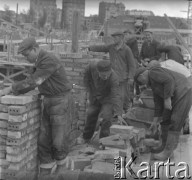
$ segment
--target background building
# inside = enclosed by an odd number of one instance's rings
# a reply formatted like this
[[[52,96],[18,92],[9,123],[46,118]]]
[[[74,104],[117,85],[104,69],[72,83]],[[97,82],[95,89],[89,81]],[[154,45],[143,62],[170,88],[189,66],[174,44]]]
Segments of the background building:
[[[61,27],[67,30],[70,30],[71,28],[73,17],[73,13],[75,10],[79,11],[80,15],[80,26],[83,27],[84,23],[85,6],[85,0],[63,0],[62,3],[62,18]]]
[[[56,4],[56,0],[30,0],[30,7],[31,15],[33,18],[33,22],[35,22],[35,23],[43,26],[46,25],[54,26],[54,24],[56,21],[56,16],[57,12],[56,11],[57,7]]]
[[[99,19],[100,23],[102,23],[103,24],[105,20],[107,20],[111,18],[112,17],[116,17],[124,14],[125,12],[125,5],[122,3],[112,3],[104,2],[100,2],[99,5]]]
[[[86,30],[90,31],[91,30],[100,30],[102,25],[99,21],[98,15],[92,15],[88,17],[85,17],[85,21],[84,22],[86,23],[84,23]]]

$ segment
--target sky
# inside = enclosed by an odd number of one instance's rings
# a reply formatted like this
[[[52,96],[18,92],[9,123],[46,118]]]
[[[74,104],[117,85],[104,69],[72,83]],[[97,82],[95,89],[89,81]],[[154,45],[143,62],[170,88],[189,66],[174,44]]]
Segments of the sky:
[[[134,9],[143,10],[148,10],[153,11],[154,14],[160,16],[164,16],[165,12],[168,16],[187,18],[187,12],[180,12],[183,11],[187,11],[188,9],[188,4],[187,0],[116,0],[117,3],[121,2],[125,4],[126,8],[126,9],[130,10]],[[4,4],[9,5],[10,9],[16,11],[16,5],[18,2],[19,7],[19,11],[20,13],[23,9],[28,10],[30,4],[30,0],[0,0],[0,10],[4,10]],[[101,2],[102,0],[84,0],[86,1],[85,8],[85,16],[94,15],[94,14],[98,14],[99,2]],[[61,1],[63,0],[57,0],[57,7],[61,9]],[[114,2],[114,0],[105,0],[102,1],[108,2]]]

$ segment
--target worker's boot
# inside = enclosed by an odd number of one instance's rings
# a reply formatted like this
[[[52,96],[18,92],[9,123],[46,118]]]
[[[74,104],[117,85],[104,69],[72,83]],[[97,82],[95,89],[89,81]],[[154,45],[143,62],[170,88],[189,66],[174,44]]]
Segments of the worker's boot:
[[[153,154],[153,159],[160,160],[160,161],[164,161],[171,157],[173,154],[173,152],[176,148],[178,144],[180,132],[176,131],[168,131],[168,135],[165,147],[163,151],[157,154]]]
[[[54,172],[56,167],[56,163],[51,163],[47,165],[43,164],[45,165],[40,165],[39,174],[40,178],[42,176],[48,176]]]
[[[57,162],[57,166],[55,172],[55,174],[60,174],[67,170],[69,165],[69,159],[67,156],[65,159],[58,161]]]
[[[167,139],[169,127],[168,125],[161,125],[161,143],[158,147],[152,148],[150,149],[151,153],[158,153],[162,152],[165,147]]]

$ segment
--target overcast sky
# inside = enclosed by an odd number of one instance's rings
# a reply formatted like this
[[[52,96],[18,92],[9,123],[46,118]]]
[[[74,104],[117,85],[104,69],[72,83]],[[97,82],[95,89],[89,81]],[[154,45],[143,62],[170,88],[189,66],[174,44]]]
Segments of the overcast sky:
[[[165,12],[168,16],[187,18],[187,12],[180,12],[183,11],[187,11],[188,9],[188,4],[187,0],[116,0],[117,4],[119,2],[125,3],[126,9],[130,10],[132,9],[145,10],[149,10],[153,11],[155,15],[163,16]],[[3,10],[5,4],[9,6],[11,10],[16,10],[16,5],[18,2],[19,6],[19,12],[23,10],[23,9],[28,10],[29,8],[30,0],[0,0],[0,9]],[[88,16],[91,14],[98,14],[98,10],[99,4],[102,0],[86,0],[85,15]],[[61,1],[63,0],[57,0],[57,7],[61,9]],[[114,0],[105,0],[103,1],[110,2],[114,2]]]

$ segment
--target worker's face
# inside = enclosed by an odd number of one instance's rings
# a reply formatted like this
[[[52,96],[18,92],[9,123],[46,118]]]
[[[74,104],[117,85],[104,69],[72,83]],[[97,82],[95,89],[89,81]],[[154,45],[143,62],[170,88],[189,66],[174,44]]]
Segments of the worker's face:
[[[113,36],[114,43],[116,44],[120,44],[123,40],[123,36]]]
[[[148,83],[148,72],[146,71],[138,76],[137,80],[139,83],[139,84],[143,85],[147,85]]]
[[[124,36],[124,40],[129,40],[131,38],[131,34],[129,33],[125,33]]]
[[[109,79],[110,75],[111,75],[111,71],[107,71],[109,72],[99,72],[99,76],[102,80],[106,80]]]
[[[23,56],[26,57],[28,62],[33,63],[36,61],[37,57],[37,52],[35,48],[32,49],[28,50],[27,50],[22,53]]]
[[[145,39],[150,42],[153,40],[153,36],[151,32],[145,32]]]

